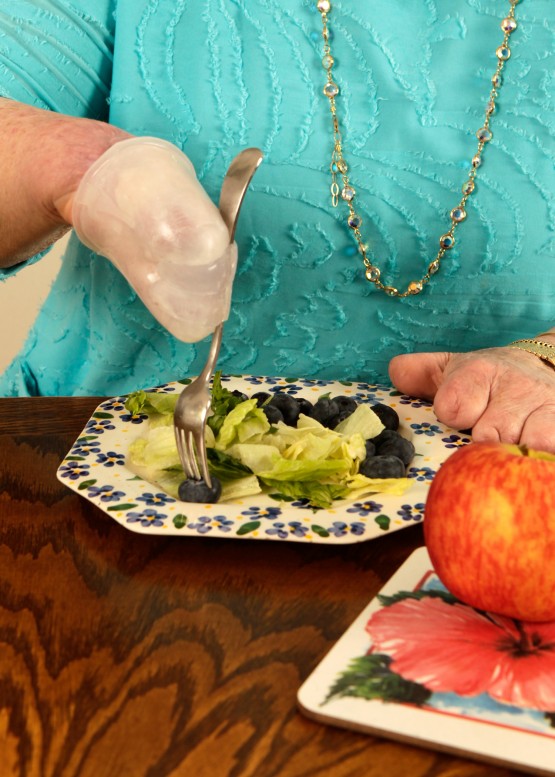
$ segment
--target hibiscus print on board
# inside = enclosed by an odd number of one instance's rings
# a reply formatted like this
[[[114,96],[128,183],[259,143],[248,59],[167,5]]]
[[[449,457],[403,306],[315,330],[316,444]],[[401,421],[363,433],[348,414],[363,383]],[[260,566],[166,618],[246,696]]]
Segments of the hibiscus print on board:
[[[393,596],[379,597],[382,607],[373,613],[366,625],[366,632],[370,639],[368,652],[352,661],[331,687],[325,701],[345,696],[409,704],[470,717],[543,732],[555,736],[555,623],[529,623],[477,610],[458,601],[442,587],[435,575],[430,574],[422,587],[415,591],[401,591]]]

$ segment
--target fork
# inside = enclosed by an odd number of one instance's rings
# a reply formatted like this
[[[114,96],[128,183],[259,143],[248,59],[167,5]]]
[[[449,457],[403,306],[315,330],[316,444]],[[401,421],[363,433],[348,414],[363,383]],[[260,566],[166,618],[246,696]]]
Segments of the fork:
[[[214,329],[206,363],[198,377],[185,387],[180,395],[174,411],[174,426],[177,449],[187,479],[204,480],[209,489],[213,487],[208,468],[205,437],[205,428],[211,405],[211,395],[208,387],[219,354],[223,331],[223,322]],[[248,186],[263,157],[262,152],[256,148],[246,148],[232,160],[223,182],[219,202],[220,213],[229,231],[230,243],[234,240],[235,231],[240,210]]]

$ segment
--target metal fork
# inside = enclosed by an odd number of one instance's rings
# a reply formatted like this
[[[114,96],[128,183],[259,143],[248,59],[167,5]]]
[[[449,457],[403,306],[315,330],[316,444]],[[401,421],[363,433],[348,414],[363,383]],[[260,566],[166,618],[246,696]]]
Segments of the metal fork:
[[[176,442],[179,455],[186,477],[198,480],[203,479],[211,489],[212,483],[208,468],[205,438],[205,428],[211,404],[211,396],[208,386],[213,373],[218,356],[222,339],[223,323],[218,325],[213,333],[208,357],[203,369],[196,379],[186,386],[181,393],[174,411],[174,426]],[[256,148],[247,148],[238,154],[231,163],[224,179],[220,195],[219,208],[221,215],[229,230],[230,244],[234,239],[236,226],[243,199],[250,182],[263,157],[262,152]]]

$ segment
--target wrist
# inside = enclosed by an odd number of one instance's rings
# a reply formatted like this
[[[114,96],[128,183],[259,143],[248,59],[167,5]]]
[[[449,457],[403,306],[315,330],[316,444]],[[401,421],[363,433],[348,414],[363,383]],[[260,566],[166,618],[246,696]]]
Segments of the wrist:
[[[87,119],[79,119],[60,117],[64,123],[60,127],[60,135],[64,138],[62,154],[58,148],[58,153],[52,163],[50,185],[48,189],[42,192],[42,201],[55,220],[59,220],[66,224],[73,225],[72,213],[74,196],[83,177],[94,163],[109,149],[117,143],[130,137],[128,133],[106,123]]]

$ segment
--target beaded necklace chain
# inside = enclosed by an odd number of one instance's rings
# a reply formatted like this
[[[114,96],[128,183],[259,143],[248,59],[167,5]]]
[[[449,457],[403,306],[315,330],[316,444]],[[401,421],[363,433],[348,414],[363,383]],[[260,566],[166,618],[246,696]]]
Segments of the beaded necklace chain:
[[[333,207],[337,207],[340,198],[346,203],[349,213],[347,222],[355,237],[365,268],[365,278],[379,289],[392,297],[402,298],[419,294],[435,273],[439,270],[442,258],[455,244],[455,233],[457,226],[467,218],[466,206],[467,200],[474,191],[477,171],[481,164],[483,150],[493,137],[490,122],[503,81],[502,72],[505,64],[512,54],[509,45],[510,34],[518,27],[515,18],[515,7],[521,0],[509,0],[510,10],[500,24],[505,37],[496,50],[497,66],[491,80],[492,86],[486,106],[483,126],[476,133],[478,143],[477,150],[472,159],[470,172],[462,188],[462,197],[457,206],[450,211],[451,227],[439,240],[439,250],[435,258],[428,266],[426,274],[419,280],[410,281],[405,291],[400,291],[393,286],[384,284],[381,278],[381,271],[369,253],[360,231],[362,220],[355,208],[356,191],[350,182],[343,150],[343,140],[337,110],[337,99],[341,91],[334,79],[334,58],[331,52],[329,15],[333,7],[329,0],[317,0],[316,6],[321,15],[323,44],[322,64],[327,74],[327,80],[322,92],[328,98],[332,119],[334,144],[330,167],[332,182],[330,189]]]

